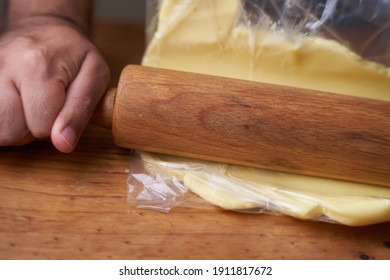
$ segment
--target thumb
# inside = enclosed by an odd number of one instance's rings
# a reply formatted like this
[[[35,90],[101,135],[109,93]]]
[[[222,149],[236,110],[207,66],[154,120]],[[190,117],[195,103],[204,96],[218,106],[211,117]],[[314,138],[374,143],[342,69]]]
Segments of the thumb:
[[[81,135],[88,123],[98,102],[106,90],[109,80],[109,70],[103,59],[97,53],[91,52],[86,57],[76,77],[70,85],[67,90],[65,103],[53,125],[51,133],[51,138],[54,145],[59,151],[66,153],[72,152],[77,144]]]

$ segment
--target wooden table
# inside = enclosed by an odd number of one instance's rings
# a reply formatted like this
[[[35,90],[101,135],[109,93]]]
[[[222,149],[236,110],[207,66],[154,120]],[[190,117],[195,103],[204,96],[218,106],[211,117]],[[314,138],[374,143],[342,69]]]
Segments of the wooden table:
[[[355,228],[319,222],[307,222],[283,216],[241,214],[209,207],[199,209],[180,207],[167,214],[154,211],[137,209],[127,202],[127,180],[129,165],[129,151],[118,148],[112,142],[109,131],[91,125],[84,134],[76,151],[68,155],[57,152],[49,142],[37,142],[21,147],[0,147],[0,259],[7,259],[390,259],[390,223]],[[95,28],[95,39],[113,69],[113,86],[117,82],[120,69],[128,63],[139,63],[144,48],[143,39],[143,27],[118,24],[97,24]]]

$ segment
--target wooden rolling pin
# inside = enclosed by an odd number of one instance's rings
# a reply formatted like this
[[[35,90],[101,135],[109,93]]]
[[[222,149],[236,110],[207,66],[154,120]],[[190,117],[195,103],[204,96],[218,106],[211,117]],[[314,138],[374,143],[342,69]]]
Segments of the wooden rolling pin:
[[[334,94],[255,82],[131,65],[123,70],[117,89],[110,90],[95,111],[94,122],[112,129],[114,142],[120,147],[214,161],[257,167],[272,170],[359,182],[390,187],[390,102]]]

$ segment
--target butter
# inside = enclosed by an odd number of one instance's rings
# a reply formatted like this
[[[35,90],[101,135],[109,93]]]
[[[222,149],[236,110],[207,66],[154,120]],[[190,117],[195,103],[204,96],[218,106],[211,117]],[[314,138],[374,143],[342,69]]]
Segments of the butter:
[[[207,201],[222,208],[250,212],[258,212],[279,213],[306,220],[321,220],[335,222],[351,226],[360,226],[383,222],[390,221],[390,188],[322,178],[264,170],[248,167],[203,161],[163,155],[140,152],[141,158],[146,169],[153,173],[156,170],[162,170],[171,177],[183,182],[186,187]]]
[[[249,27],[238,21],[242,8],[240,0],[163,0],[161,5],[157,30],[147,49],[142,63],[143,65],[209,74],[311,89],[336,93],[390,101],[390,68],[365,60],[338,42],[319,37],[287,36],[282,31],[265,29],[261,25]],[[189,189],[211,203],[227,209],[253,211],[260,209],[273,213],[281,213],[302,219],[323,220],[354,226],[390,221],[390,189],[381,187],[270,171],[246,167],[198,161],[174,157],[141,153],[147,169],[152,171],[154,166],[158,166],[182,182]]]
[[[220,1],[216,0],[189,0],[185,1],[171,0],[166,0],[162,2],[157,31],[149,45],[143,60],[142,65],[167,68],[237,78],[344,94],[386,100],[390,100],[390,69],[382,65],[364,60],[344,46],[335,41],[318,37],[287,36],[281,31],[270,31],[259,26],[250,28],[237,22],[242,9],[239,0]]]

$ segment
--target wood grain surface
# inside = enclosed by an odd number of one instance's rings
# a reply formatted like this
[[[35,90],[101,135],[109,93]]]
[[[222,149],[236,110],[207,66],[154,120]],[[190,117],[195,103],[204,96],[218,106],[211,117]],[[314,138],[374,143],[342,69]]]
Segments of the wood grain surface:
[[[196,208],[178,207],[168,214],[136,208],[127,202],[127,191],[126,180],[128,175],[130,154],[128,150],[118,148],[113,144],[110,131],[91,125],[84,134],[78,147],[74,153],[67,155],[57,152],[48,141],[37,142],[21,147],[0,147],[0,259],[390,259],[390,223],[355,228],[318,222],[306,222],[288,217],[263,214],[253,215],[224,211],[214,207]],[[96,25],[96,40],[113,68],[115,76],[125,64],[139,62],[143,43],[143,27],[108,24]]]

